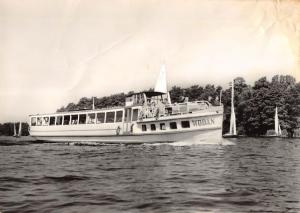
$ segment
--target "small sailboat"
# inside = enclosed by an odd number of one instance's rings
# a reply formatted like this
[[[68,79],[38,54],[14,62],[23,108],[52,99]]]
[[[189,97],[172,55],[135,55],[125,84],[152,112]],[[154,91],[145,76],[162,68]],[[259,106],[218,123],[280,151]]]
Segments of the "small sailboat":
[[[170,94],[167,89],[166,71],[165,65],[166,64],[162,64],[161,67],[159,75],[156,82],[154,91],[157,92],[165,94],[166,95],[163,95],[167,101],[167,102],[170,106],[172,103],[171,99]]]
[[[17,137],[21,137],[22,133],[22,124],[23,123],[19,122],[19,126],[18,133],[16,136]]]
[[[228,133],[222,136],[225,138],[233,138],[238,137],[236,129],[236,119],[234,105],[234,80],[232,80],[232,84],[231,84],[232,89],[231,96],[231,111],[230,124],[230,128]]]
[[[162,64],[161,67],[159,75],[157,79],[154,91],[157,92],[159,92],[165,94],[166,99],[168,104],[172,104],[170,94],[167,89],[166,71],[165,65],[166,64]]]
[[[275,114],[275,136],[280,137],[282,136],[282,133],[279,121],[278,114],[278,110],[276,105]]]
[[[17,136],[16,129],[16,124],[14,122],[14,132],[13,137],[16,137]]]
[[[277,105],[275,109],[274,124],[274,130],[268,130],[265,136],[263,137],[282,137],[282,133],[279,120],[278,115],[278,110]]]

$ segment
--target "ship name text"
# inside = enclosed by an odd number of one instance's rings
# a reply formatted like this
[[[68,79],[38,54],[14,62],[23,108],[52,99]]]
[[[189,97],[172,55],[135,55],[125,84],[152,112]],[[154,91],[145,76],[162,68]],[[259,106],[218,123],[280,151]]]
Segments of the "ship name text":
[[[200,126],[211,125],[215,123],[214,118],[205,118],[197,120],[192,120],[193,126]]]

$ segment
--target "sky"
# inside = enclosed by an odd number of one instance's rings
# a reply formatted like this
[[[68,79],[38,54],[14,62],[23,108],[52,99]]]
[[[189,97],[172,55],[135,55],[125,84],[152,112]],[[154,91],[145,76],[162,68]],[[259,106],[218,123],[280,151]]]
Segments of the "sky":
[[[71,102],[78,102],[81,97],[104,96],[120,92],[137,91],[154,87],[162,63],[166,66],[168,89],[175,85],[184,86],[212,84],[221,85],[226,88],[231,79],[238,76],[244,77],[247,83],[251,83],[263,76],[271,77],[277,74],[290,74],[300,81],[300,1],[292,0],[146,0],[91,0],[87,1],[73,0],[0,0],[0,122],[15,121],[27,121],[30,114],[55,112],[58,108]]]

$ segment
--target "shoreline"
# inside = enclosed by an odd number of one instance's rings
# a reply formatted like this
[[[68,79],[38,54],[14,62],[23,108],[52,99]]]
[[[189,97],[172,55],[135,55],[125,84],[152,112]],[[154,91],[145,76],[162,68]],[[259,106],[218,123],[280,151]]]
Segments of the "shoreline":
[[[6,146],[13,145],[24,145],[33,143],[37,143],[40,142],[36,140],[36,139],[29,135],[30,136],[23,136],[18,138],[11,136],[0,136],[0,145],[8,145]],[[268,139],[270,137],[259,136],[253,137],[249,136],[247,136],[237,137],[239,138],[264,138]],[[300,137],[287,138],[285,137],[277,137],[275,138],[288,139],[299,139]],[[227,139],[231,139],[231,138],[226,138],[222,137],[222,138]],[[232,139],[236,139],[237,138],[233,138]]]
[[[3,145],[14,145],[27,144],[31,143],[36,142],[36,139],[32,138],[34,137],[28,136],[22,136],[18,138],[11,136],[0,136],[0,144]]]

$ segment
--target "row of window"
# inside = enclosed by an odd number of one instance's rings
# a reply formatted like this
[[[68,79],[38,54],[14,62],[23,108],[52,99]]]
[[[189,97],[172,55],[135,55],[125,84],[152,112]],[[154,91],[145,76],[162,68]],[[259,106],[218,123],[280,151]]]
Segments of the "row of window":
[[[190,128],[190,122],[188,121],[181,121],[181,128]],[[169,128],[172,129],[177,129],[177,123],[175,122],[170,122],[169,124]],[[166,130],[166,124],[164,123],[160,123],[159,126],[160,130]],[[150,130],[152,131],[156,131],[156,124],[150,124]],[[143,124],[142,127],[142,131],[147,131],[147,125]]]
[[[71,125],[84,124],[107,123],[122,122],[123,120],[123,111],[112,111],[108,112],[92,113],[83,114],[61,115],[54,116],[32,117],[31,120],[31,126],[46,126],[51,125],[49,126],[58,125]]]

